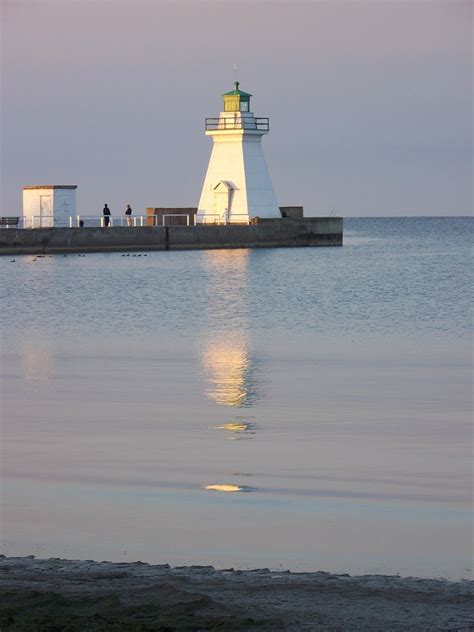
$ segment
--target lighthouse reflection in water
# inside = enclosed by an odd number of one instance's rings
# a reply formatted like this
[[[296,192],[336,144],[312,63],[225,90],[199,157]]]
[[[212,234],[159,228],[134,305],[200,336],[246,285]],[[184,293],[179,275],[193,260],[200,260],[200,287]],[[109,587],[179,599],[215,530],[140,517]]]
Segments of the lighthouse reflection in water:
[[[202,351],[202,362],[207,378],[206,396],[211,400],[221,405],[239,408],[249,407],[255,402],[257,395],[252,377],[253,370],[248,339],[246,332],[236,331],[238,332],[225,332],[220,334],[208,341],[208,346]]]
[[[225,332],[210,341],[202,353],[202,363],[207,382],[206,394],[209,399],[220,405],[241,409],[250,408],[257,398],[256,381],[255,373],[256,367],[251,358],[249,343],[245,332]],[[256,426],[251,417],[243,414],[234,415],[231,421],[224,422],[222,425],[214,426],[217,430],[223,430],[230,434],[232,439],[250,438],[255,432]]]
[[[210,429],[222,432],[225,439],[233,440],[252,439],[256,433],[257,426],[250,412],[253,405],[258,401],[259,395],[258,365],[252,353],[252,345],[248,315],[247,277],[247,267],[250,254],[250,250],[221,250],[207,252],[205,266],[213,292],[209,305],[209,322],[212,322],[212,314],[218,311],[228,317],[219,320],[228,324],[218,331],[210,331],[201,348],[200,355],[206,397],[222,409],[225,416],[221,424],[213,425]],[[207,490],[224,492],[251,491],[248,486],[220,483],[204,485]]]

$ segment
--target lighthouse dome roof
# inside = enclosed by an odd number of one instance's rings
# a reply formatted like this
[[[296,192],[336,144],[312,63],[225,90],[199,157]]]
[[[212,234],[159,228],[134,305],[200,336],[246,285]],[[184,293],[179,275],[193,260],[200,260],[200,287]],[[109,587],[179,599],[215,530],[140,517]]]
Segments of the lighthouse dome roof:
[[[234,82],[234,89],[228,92],[223,93],[222,97],[223,96],[238,96],[249,97],[253,96],[251,94],[246,92],[239,89],[239,82],[235,81],[237,82]]]

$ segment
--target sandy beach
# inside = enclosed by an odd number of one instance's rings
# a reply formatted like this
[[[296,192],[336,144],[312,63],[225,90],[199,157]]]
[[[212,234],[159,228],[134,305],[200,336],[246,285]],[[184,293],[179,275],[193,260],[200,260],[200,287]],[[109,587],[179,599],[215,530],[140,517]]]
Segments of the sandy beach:
[[[233,569],[217,570],[210,566],[171,567],[167,565],[151,565],[142,562],[120,563],[58,559],[36,559],[32,557],[2,557],[0,561],[0,630],[5,631],[57,632],[62,631],[153,631],[210,630],[327,631],[412,631],[418,630],[463,632],[474,629],[473,581],[452,582],[442,579],[424,579],[377,575],[354,576],[322,572],[294,573],[264,569],[242,571]]]

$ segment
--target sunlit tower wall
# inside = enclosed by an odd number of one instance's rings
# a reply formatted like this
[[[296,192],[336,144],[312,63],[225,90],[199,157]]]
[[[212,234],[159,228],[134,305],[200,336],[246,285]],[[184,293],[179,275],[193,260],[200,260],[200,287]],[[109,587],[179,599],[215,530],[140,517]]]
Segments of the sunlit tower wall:
[[[233,90],[223,94],[224,109],[217,118],[205,118],[205,133],[213,139],[212,151],[199,202],[196,223],[249,223],[254,217],[267,218],[280,218],[281,216],[264,156],[261,141],[262,137],[269,132],[269,119],[255,116],[250,110],[250,99],[252,95],[239,89],[239,84],[236,80]]]

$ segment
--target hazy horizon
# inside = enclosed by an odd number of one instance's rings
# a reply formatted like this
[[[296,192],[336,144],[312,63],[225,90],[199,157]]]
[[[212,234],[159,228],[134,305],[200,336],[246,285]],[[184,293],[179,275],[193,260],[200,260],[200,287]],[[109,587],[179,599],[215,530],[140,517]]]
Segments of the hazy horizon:
[[[197,206],[212,143],[203,133],[204,117],[217,115],[221,108],[221,93],[231,88],[235,62],[242,88],[253,94],[252,109],[258,116],[270,116],[270,134],[262,141],[279,205],[303,204],[307,215],[380,216],[469,215],[472,205],[472,79],[471,75],[472,5],[467,1],[441,2],[242,2],[238,6],[216,2],[154,2],[3,0],[2,5],[2,215],[21,214],[21,186],[39,184],[78,184],[78,213],[99,214],[105,201],[116,216],[130,203],[138,215],[148,206]]]

